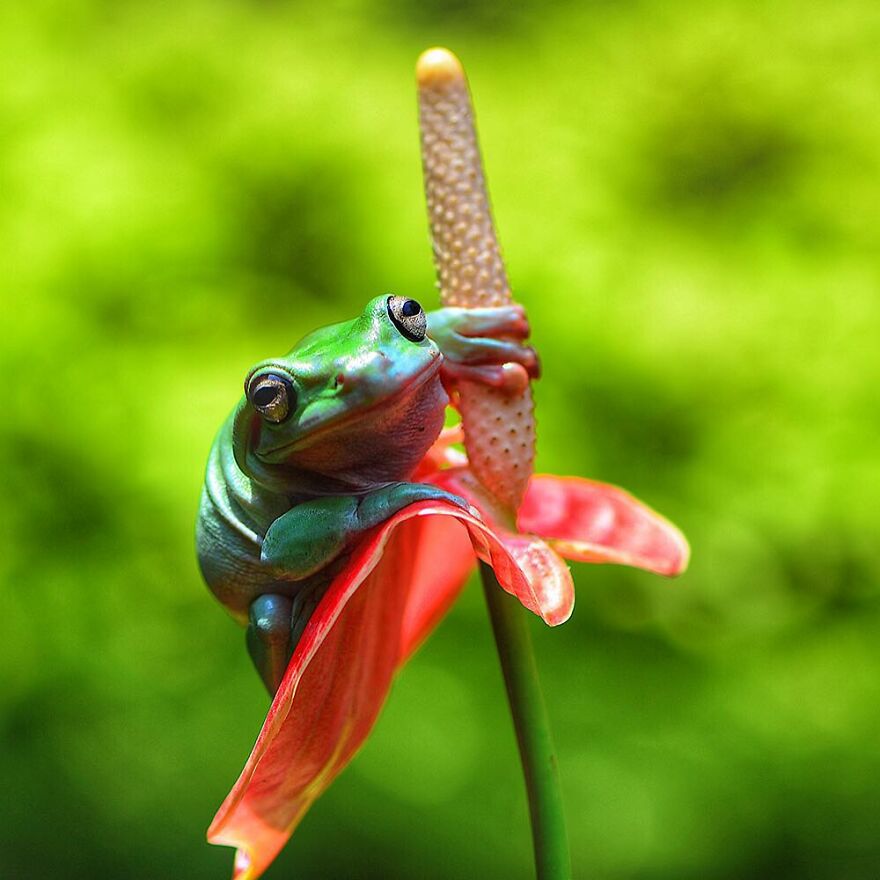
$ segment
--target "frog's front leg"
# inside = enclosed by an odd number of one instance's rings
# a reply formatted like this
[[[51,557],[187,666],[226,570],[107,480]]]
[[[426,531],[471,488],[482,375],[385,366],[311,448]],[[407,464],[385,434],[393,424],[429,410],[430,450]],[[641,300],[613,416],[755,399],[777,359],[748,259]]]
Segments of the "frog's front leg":
[[[444,354],[443,377],[445,384],[454,386],[458,381],[467,380],[512,390],[526,386],[530,378],[537,378],[540,371],[538,359],[534,350],[522,343],[529,336],[529,327],[523,308],[517,305],[489,308],[444,308],[428,314],[428,333]]]
[[[262,561],[276,570],[286,580],[303,580],[322,570],[367,530],[380,524],[408,505],[422,500],[443,500],[469,510],[469,504],[460,497],[428,484],[395,482],[358,496],[331,496],[316,499],[296,505],[272,523],[263,540],[261,551]]]
[[[302,581],[302,586],[292,597],[275,594],[263,594],[251,603],[246,637],[249,652],[261,677],[272,696],[276,692],[290,658],[310,617],[324,593],[327,581],[317,575],[331,564],[366,531],[382,523],[409,504],[427,500],[442,500],[471,511],[470,506],[464,499],[431,485],[406,482],[388,484],[362,496],[339,496],[316,499],[297,505],[277,519],[270,527],[263,541],[261,552],[262,562],[271,567],[280,579],[293,582]]]

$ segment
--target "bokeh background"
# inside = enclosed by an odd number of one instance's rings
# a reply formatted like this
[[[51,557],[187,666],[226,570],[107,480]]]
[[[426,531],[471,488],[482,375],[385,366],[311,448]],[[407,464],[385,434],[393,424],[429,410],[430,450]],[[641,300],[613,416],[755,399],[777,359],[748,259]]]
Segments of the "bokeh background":
[[[7,878],[225,878],[232,851],[206,846],[203,832],[246,757],[268,704],[234,626],[201,585],[193,557],[193,523],[207,449],[253,361],[284,351],[308,329],[355,314],[367,298],[389,289],[435,303],[418,156],[413,65],[422,48],[446,43],[464,59],[475,94],[490,185],[513,285],[530,312],[545,374],[537,388],[540,469],[598,477],[625,486],[679,523],[694,546],[691,570],[677,582],[612,567],[574,566],[579,600],[573,620],[554,631],[532,622],[562,769],[577,877],[635,879],[880,877],[880,415],[880,174],[880,6],[867,0],[828,2],[536,2],[390,0],[308,3],[183,0],[168,2],[34,0],[0,6],[0,281],[3,297],[0,707],[0,876]],[[481,594],[474,585],[402,675],[367,747],[307,817],[268,878],[530,878],[530,839],[517,757]]]

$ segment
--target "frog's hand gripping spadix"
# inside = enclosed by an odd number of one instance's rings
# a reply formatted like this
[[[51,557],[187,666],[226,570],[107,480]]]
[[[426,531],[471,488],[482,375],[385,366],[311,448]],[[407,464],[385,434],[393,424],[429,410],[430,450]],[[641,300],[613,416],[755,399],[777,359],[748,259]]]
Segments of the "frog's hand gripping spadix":
[[[493,224],[474,123],[474,116],[465,74],[457,58],[446,49],[431,49],[422,54],[417,65],[422,159],[435,262],[443,305],[468,307],[505,305],[513,301]],[[470,467],[481,483],[510,513],[517,511],[533,469],[535,432],[533,406],[530,389],[511,391],[462,381],[459,398]]]

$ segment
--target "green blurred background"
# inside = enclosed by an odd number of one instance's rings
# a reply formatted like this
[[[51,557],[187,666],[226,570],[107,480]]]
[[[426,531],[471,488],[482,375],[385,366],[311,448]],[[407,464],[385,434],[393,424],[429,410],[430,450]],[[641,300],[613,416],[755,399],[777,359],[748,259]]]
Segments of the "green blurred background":
[[[514,288],[530,312],[545,374],[537,388],[540,470],[595,476],[625,486],[679,523],[694,546],[690,572],[674,583],[620,568],[575,566],[579,605],[571,622],[554,631],[532,622],[564,780],[578,878],[877,878],[880,874],[880,459],[879,455],[880,281],[880,8],[875,2],[538,2],[387,0],[338,2],[5,2],[0,13],[0,256],[4,308],[3,503],[0,510],[3,627],[0,702],[0,878],[225,878],[232,851],[206,846],[203,832],[247,755],[268,704],[236,629],[199,581],[191,537],[206,451],[253,361],[285,350],[308,329],[355,314],[367,298],[389,289],[435,302],[418,159],[413,63],[422,48],[443,43],[460,53],[472,80],[496,214]],[[268,878],[530,878],[530,840],[515,748],[481,595],[474,585],[402,675],[365,750],[312,810]]]

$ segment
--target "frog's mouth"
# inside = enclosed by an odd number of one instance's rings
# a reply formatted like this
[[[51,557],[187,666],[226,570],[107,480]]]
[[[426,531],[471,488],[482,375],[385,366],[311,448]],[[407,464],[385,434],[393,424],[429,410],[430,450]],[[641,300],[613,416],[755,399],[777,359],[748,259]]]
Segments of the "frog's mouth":
[[[354,424],[371,421],[370,416],[380,410],[392,407],[403,398],[413,395],[439,373],[443,358],[437,356],[422,371],[413,376],[395,392],[365,407],[356,407],[352,410],[346,409],[340,412],[317,418],[310,425],[308,420],[299,423],[303,436],[257,452],[259,458],[269,463],[283,464],[283,459],[292,454],[309,449],[325,440],[329,436],[337,433]],[[441,393],[445,394],[441,387]]]

